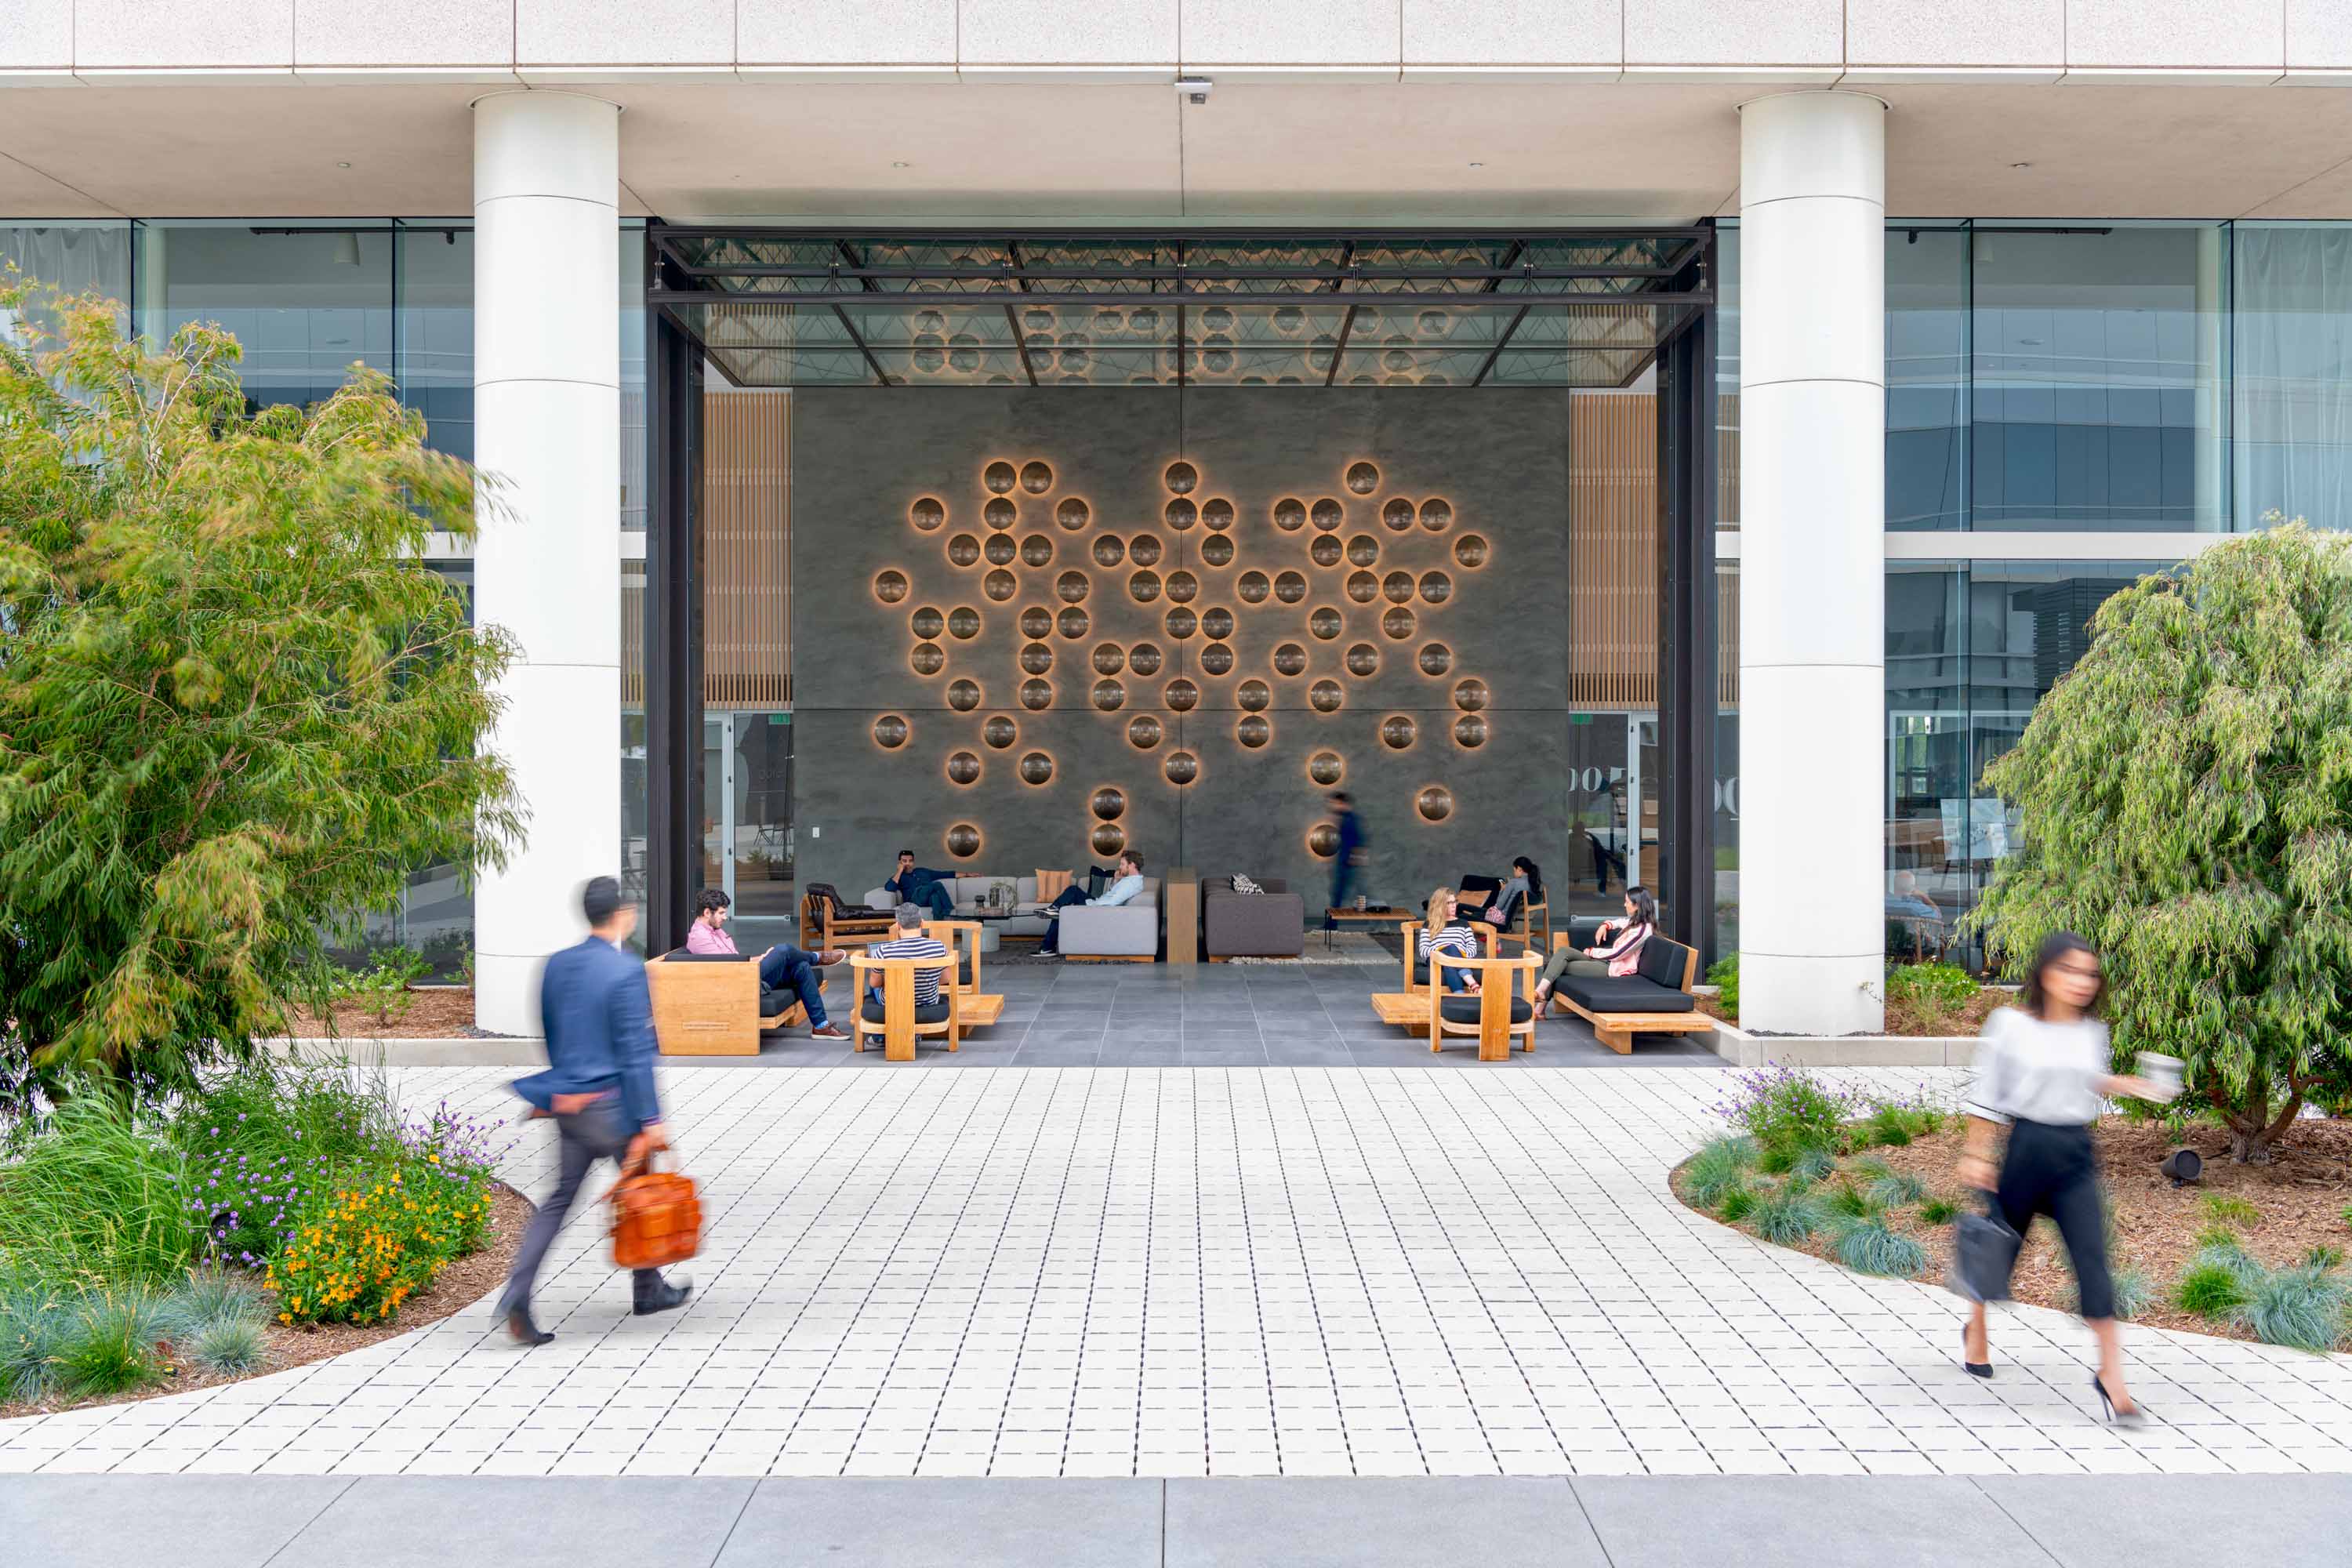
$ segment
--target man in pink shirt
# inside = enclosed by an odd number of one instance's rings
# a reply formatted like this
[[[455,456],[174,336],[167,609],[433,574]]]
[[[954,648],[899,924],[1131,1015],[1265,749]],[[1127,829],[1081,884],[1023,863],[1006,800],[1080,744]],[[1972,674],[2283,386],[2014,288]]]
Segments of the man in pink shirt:
[[[816,973],[817,966],[842,963],[847,954],[838,949],[815,955],[789,944],[777,944],[758,960],[762,990],[794,989],[807,1013],[813,1038],[841,1040],[848,1037],[828,1021]],[[698,896],[698,912],[688,933],[687,951],[697,954],[734,955],[739,950],[723,929],[732,900],[722,889],[706,889]]]

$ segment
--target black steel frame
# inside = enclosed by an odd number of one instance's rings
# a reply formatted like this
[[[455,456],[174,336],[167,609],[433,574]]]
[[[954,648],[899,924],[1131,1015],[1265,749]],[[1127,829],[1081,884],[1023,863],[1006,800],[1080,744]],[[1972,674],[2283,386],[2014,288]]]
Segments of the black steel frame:
[[[646,951],[658,953],[682,944],[692,919],[701,858],[701,668],[700,452],[704,355],[676,323],[659,311],[646,312],[649,508],[643,622],[647,813]],[[647,242],[646,277],[653,287],[667,264],[657,247]]]
[[[1710,310],[1664,347],[1657,362],[1660,642],[1657,663],[1660,743],[1666,778],[1661,805],[1662,891],[1670,928],[1697,950],[1702,969],[1716,960],[1714,802],[1719,680],[1716,534],[1718,476],[1715,316]],[[1696,286],[1704,287],[1708,257],[1693,261]]]

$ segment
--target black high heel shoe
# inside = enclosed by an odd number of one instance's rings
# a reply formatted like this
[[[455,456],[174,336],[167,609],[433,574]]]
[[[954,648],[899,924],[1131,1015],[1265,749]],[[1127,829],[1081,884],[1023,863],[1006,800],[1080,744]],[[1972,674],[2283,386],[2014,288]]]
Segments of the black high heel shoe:
[[[1974,1363],[1967,1360],[1967,1330],[1963,1330],[1963,1368],[1969,1374],[1979,1378],[1989,1380],[1994,1376],[1994,1370],[1990,1363]]]
[[[2100,1375],[2095,1372],[2094,1387],[2101,1401],[2105,1418],[2109,1425],[2140,1426],[2147,1419],[2144,1411],[2136,1405],[2126,1410],[2118,1411],[2107,1391]]]

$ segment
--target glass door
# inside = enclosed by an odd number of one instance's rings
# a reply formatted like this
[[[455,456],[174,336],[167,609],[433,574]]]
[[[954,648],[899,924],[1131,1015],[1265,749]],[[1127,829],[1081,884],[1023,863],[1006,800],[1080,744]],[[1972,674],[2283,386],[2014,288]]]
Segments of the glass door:
[[[1633,829],[1637,819],[1639,787],[1628,746],[1629,719],[1623,712],[1570,713],[1567,758],[1569,838],[1566,864],[1544,869],[1556,922],[1565,914],[1613,914],[1621,911],[1622,890],[1641,858]]]

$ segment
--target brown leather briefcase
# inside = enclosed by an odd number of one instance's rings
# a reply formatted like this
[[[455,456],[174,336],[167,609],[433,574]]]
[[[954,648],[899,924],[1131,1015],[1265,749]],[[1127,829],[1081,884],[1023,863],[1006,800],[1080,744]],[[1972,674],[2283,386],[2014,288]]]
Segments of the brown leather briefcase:
[[[653,1169],[656,1155],[648,1155],[644,1167],[626,1171],[610,1193],[614,1263],[630,1269],[664,1267],[694,1257],[698,1249],[701,1213],[696,1182],[677,1171]]]

